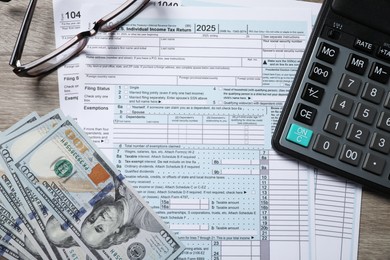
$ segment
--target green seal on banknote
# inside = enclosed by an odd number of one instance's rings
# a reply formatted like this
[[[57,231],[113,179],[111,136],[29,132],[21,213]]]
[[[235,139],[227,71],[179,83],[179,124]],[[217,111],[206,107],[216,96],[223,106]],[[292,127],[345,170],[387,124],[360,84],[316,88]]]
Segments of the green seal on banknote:
[[[57,176],[61,177],[61,178],[70,176],[73,170],[73,166],[71,162],[65,159],[64,159],[57,161],[54,167],[54,170]]]

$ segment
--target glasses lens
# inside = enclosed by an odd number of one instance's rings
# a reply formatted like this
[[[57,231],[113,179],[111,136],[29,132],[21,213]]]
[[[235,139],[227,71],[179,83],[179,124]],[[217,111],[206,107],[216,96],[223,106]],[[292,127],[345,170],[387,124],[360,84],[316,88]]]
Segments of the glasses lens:
[[[150,1],[148,0],[138,0],[133,1],[129,1],[115,10],[111,13],[105,17],[104,16],[103,20],[107,20],[106,23],[105,23],[101,26],[100,31],[107,32],[114,30],[120,25],[124,23],[128,20],[132,18]]]
[[[85,47],[88,41],[88,38],[84,38],[79,41],[78,41],[63,51],[60,52],[56,55],[51,58],[47,59],[48,56],[49,57],[54,54],[50,54],[34,62],[36,64],[38,64],[34,66],[32,63],[33,68],[29,69],[28,70],[28,74],[31,76],[37,76],[44,73],[48,72],[57,67],[68,60],[73,57]],[[46,58],[47,60],[43,62],[41,60],[45,60]]]

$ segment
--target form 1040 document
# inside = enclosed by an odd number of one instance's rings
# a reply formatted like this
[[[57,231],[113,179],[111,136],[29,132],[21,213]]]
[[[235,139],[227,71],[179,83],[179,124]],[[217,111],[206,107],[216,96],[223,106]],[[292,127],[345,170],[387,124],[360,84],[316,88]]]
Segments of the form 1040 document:
[[[107,152],[121,171],[174,231],[187,247],[181,259],[266,259],[314,259],[314,216],[309,205],[313,203],[314,180],[305,166],[281,157],[272,150],[270,144],[271,133],[293,77],[295,65],[299,62],[311,24],[308,10],[259,9],[255,11],[234,9],[173,8],[169,10],[160,8],[148,8],[133,20],[122,26],[114,35],[101,35],[91,39],[80,64],[83,72],[79,122],[100,147]]]
[[[72,98],[60,103],[65,112],[75,112],[74,116],[95,141],[110,157],[165,221],[176,231],[187,247],[181,259],[261,259],[302,259],[315,259],[314,229],[314,189],[312,169],[278,155],[270,148],[270,137],[302,54],[311,24],[311,13],[304,9],[263,8],[252,10],[241,8],[200,9],[188,7],[190,10],[156,10],[142,13],[112,35],[102,34],[91,40],[80,63],[68,65],[67,75],[59,73],[60,78],[71,83],[72,74],[82,78],[79,99]],[[83,12],[83,22],[96,21],[95,13]]]

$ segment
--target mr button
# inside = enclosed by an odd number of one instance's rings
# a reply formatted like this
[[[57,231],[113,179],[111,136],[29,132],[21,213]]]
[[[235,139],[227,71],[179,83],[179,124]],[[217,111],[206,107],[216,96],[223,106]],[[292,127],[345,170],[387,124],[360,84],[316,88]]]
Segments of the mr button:
[[[350,71],[358,74],[363,75],[366,69],[368,63],[368,59],[355,54],[350,54],[346,65],[346,69]]]
[[[298,121],[308,125],[312,125],[317,112],[317,110],[316,109],[301,103],[299,103],[297,108],[295,112],[294,119]]]

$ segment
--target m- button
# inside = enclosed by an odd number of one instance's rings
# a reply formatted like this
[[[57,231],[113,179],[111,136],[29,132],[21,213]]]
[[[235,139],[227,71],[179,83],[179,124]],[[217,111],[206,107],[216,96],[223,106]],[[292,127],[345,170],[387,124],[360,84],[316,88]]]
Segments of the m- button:
[[[322,42],[319,47],[316,57],[321,60],[329,63],[334,64],[338,55],[339,51],[339,48],[336,47],[324,42]]]
[[[380,63],[375,62],[373,63],[368,76],[369,78],[379,82],[385,84],[388,82],[390,74],[390,68],[387,66]]]

